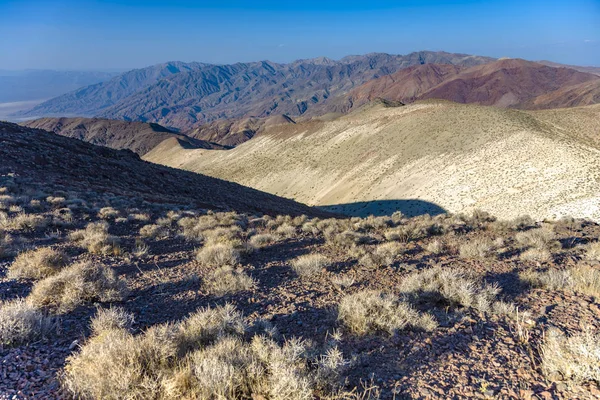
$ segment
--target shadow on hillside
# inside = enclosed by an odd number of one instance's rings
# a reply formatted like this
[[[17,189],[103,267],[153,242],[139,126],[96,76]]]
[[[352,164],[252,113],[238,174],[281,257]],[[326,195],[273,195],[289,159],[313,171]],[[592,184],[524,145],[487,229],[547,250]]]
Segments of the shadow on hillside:
[[[380,200],[323,206],[317,207],[321,210],[350,216],[365,217],[370,215],[379,216],[385,216],[390,215],[397,211],[401,212],[408,217],[413,217],[421,215],[428,214],[432,216],[446,213],[447,211],[437,204],[417,199],[404,199],[400,200]]]

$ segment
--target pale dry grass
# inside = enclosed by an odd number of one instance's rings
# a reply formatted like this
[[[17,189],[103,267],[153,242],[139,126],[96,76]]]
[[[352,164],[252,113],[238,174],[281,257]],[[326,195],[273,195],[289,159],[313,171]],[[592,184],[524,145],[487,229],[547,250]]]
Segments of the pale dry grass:
[[[229,265],[225,265],[217,268],[209,273],[205,278],[203,286],[208,292],[217,296],[222,296],[228,294],[236,293],[242,291],[250,290],[256,287],[256,281],[249,276],[241,269],[235,269]]]
[[[520,275],[520,278],[534,287],[539,287],[551,290],[569,290],[593,296],[600,297],[600,271],[592,266],[580,265],[564,270],[549,269],[543,272],[534,271],[532,270],[524,272]]]
[[[44,247],[24,252],[19,254],[9,268],[7,274],[10,279],[19,279],[23,278],[30,279],[39,279],[48,277],[57,273],[68,264],[69,258],[64,252],[48,247]]]
[[[112,207],[104,207],[99,210],[98,215],[97,213],[98,218],[105,219],[115,219],[119,217],[120,217],[120,211]]]
[[[459,254],[461,258],[470,259],[488,259],[494,257],[495,253],[496,247],[494,243],[491,239],[484,237],[480,237],[469,240],[468,242],[464,243],[459,246]]]
[[[122,329],[130,331],[134,322],[134,318],[132,314],[126,312],[123,308],[117,307],[109,307],[111,308],[98,309],[96,314],[91,321],[92,332],[97,335],[105,331],[116,329]]]
[[[151,239],[155,239],[162,238],[168,235],[168,230],[163,226],[156,224],[149,224],[142,227],[139,232],[141,237]]]
[[[9,302],[0,302],[0,346],[14,346],[24,344],[43,337],[47,335],[54,326],[54,320],[47,316],[40,310],[30,303],[22,299],[17,299]]]
[[[48,306],[60,312],[67,312],[88,301],[110,302],[123,300],[127,296],[128,291],[124,282],[117,278],[113,270],[105,266],[89,261],[81,261],[61,270],[58,274],[49,277],[37,282],[33,287],[28,299],[36,306]]]
[[[105,222],[97,222],[95,223],[89,223],[85,229],[75,231],[70,234],[70,239],[77,242],[89,252],[93,254],[114,255],[122,255],[122,250],[119,244],[119,238],[108,233],[108,224]]]
[[[404,253],[405,248],[402,244],[395,242],[390,242],[377,245],[372,252],[368,252],[359,259],[359,264],[368,268],[374,268],[390,266],[394,263],[398,256]]]
[[[309,254],[300,256],[291,261],[292,268],[297,275],[301,277],[307,277],[315,275],[321,272],[321,270],[329,266],[331,262],[326,256],[319,254]]]
[[[0,228],[9,231],[20,231],[31,232],[43,229],[47,227],[49,223],[48,219],[42,215],[19,213],[10,217],[1,213],[0,214]]]
[[[251,237],[249,241],[250,245],[256,248],[262,248],[276,243],[280,240],[278,236],[272,234],[266,233],[258,234]]]
[[[552,261],[552,254],[548,249],[544,248],[539,249],[537,248],[531,248],[520,254],[519,258],[523,261],[547,262]]]
[[[241,257],[240,251],[231,243],[219,243],[213,244],[207,243],[197,251],[196,256],[197,261],[207,266],[218,267],[229,265],[235,265],[240,261]]]
[[[583,257],[587,260],[594,261],[600,261],[600,242],[595,242],[587,245],[585,251],[585,257]]]
[[[559,330],[555,328],[547,331],[545,335],[545,339],[541,348],[542,368],[546,375],[551,377],[558,373],[564,378],[578,382],[593,381],[600,384],[600,334],[588,330],[568,336]]]
[[[444,305],[452,307],[470,307],[482,312],[490,311],[500,289],[495,285],[491,285],[481,282],[473,277],[465,270],[454,268],[444,268],[436,266],[425,270],[413,273],[406,277],[400,286],[400,290],[405,296],[413,301]]]
[[[517,242],[523,246],[541,250],[545,249],[549,251],[555,251],[561,248],[560,242],[556,241],[556,234],[551,230],[547,228],[537,228],[517,233],[515,238]]]
[[[397,297],[390,294],[385,294],[378,291],[366,290],[343,297],[338,306],[338,319],[349,331],[357,335],[364,335],[384,332],[391,335],[400,330],[407,328],[423,329],[428,331],[435,329],[437,323],[430,314],[421,314],[407,303],[400,301]]]

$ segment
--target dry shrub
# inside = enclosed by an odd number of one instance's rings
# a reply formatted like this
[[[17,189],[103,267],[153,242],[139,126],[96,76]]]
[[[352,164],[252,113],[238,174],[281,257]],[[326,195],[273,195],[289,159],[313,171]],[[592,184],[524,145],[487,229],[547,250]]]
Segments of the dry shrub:
[[[81,304],[88,301],[98,301],[103,302],[120,301],[124,299],[128,293],[125,283],[117,278],[113,270],[107,267],[88,261],[83,261],[62,269],[59,273],[39,281],[34,285],[29,298],[32,303],[38,306],[48,306],[55,309],[59,312],[69,312]]]
[[[335,275],[335,276],[331,278],[331,282],[337,287],[340,289],[346,289],[350,287],[355,283],[355,279],[352,276],[348,275]]]
[[[78,230],[71,233],[70,236],[71,240],[78,242],[91,253],[95,254],[112,255],[120,255],[122,251],[119,245],[119,240],[117,237],[113,236],[108,233],[108,224],[105,222],[98,222],[94,223],[89,223],[84,230]]]
[[[443,240],[437,239],[435,239],[426,245],[425,248],[428,252],[432,253],[437,255],[445,253],[447,251],[447,247]]]
[[[126,312],[123,308],[117,307],[109,307],[111,308],[99,309],[91,322],[91,326],[93,334],[100,334],[104,331],[108,331],[114,329],[118,329],[131,330],[132,326],[134,322],[134,318],[132,314]]]
[[[140,236],[146,238],[150,239],[154,239],[161,238],[167,235],[168,233],[164,226],[162,226],[155,224],[150,224],[143,226],[140,230]]]
[[[545,249],[549,251],[555,251],[561,248],[560,242],[557,241],[555,233],[551,230],[546,228],[537,228],[518,233],[515,238],[518,243],[525,247],[529,247],[539,249]]]
[[[296,274],[302,277],[306,277],[314,275],[319,273],[324,268],[328,267],[331,263],[327,257],[320,254],[306,254],[298,257],[291,261],[291,265]]]
[[[110,324],[104,329],[94,334],[78,353],[68,358],[65,370],[64,386],[77,398],[121,399],[126,394],[127,398],[138,399],[156,398],[165,399],[240,399],[261,398],[277,400],[298,399],[312,400],[316,390],[327,387],[335,387],[329,382],[324,382],[324,377],[338,377],[332,371],[345,365],[340,352],[330,351],[310,368],[305,344],[297,340],[290,340],[281,346],[261,335],[245,340],[246,327],[242,315],[231,305],[210,309],[201,309],[180,323],[159,325],[151,328],[142,334],[135,336],[126,330]]]
[[[0,259],[6,258],[11,256],[13,255],[13,251],[12,247],[14,242],[14,240],[11,235],[8,234],[0,230]]]
[[[339,233],[334,229],[329,229],[325,231],[325,236],[327,244],[332,247],[338,249],[347,249],[358,245],[370,243],[374,239],[370,236],[349,230],[345,230]]]
[[[389,241],[399,241],[403,243],[406,243],[426,237],[428,235],[426,227],[417,221],[411,221],[404,225],[401,225],[395,228],[387,230],[384,234],[384,237]]]
[[[554,327],[546,332],[545,339],[541,349],[542,357],[542,369],[547,376],[551,377],[559,373],[563,378],[579,382],[594,381],[600,384],[600,334],[594,333],[590,330],[568,336]]]
[[[98,214],[98,218],[105,219],[113,219],[118,218],[120,215],[120,211],[112,207],[104,207],[99,210]]]
[[[57,273],[70,262],[68,256],[61,251],[47,247],[44,247],[24,252],[18,255],[9,268],[7,275],[10,279],[18,279],[22,278],[31,279],[39,279],[48,277]]]
[[[132,213],[127,216],[127,220],[132,221],[146,222],[150,221],[151,218],[149,214],[141,213]]]
[[[279,235],[285,238],[291,238],[295,237],[297,232],[295,227],[286,223],[283,224],[277,228],[275,232]]]
[[[590,266],[585,265],[581,265],[569,269],[563,270],[550,269],[544,272],[528,271],[521,274],[519,278],[534,287],[539,287],[551,290],[570,290],[593,296],[600,297],[600,271]]]
[[[519,258],[523,261],[546,262],[552,261],[552,255],[549,250],[544,248],[540,249],[536,248],[531,248],[520,254]]]
[[[219,227],[226,227],[237,226],[244,227],[247,223],[247,218],[234,212],[229,212],[227,213],[211,213],[198,217],[182,217],[177,223],[182,229],[182,235],[189,240],[200,240],[204,239],[204,231],[210,230]]]
[[[279,237],[275,235],[266,233],[264,234],[258,234],[251,237],[249,241],[250,245],[256,248],[262,248],[275,243],[279,241]]]
[[[397,257],[403,253],[405,249],[403,245],[395,242],[389,242],[377,245],[372,252],[368,252],[359,259],[359,264],[368,268],[386,267],[393,264]]]
[[[594,261],[600,261],[600,242],[594,242],[586,246],[585,257],[583,257],[587,260]]]
[[[0,214],[0,229],[8,230],[32,232],[38,230],[43,229],[47,227],[49,222],[47,218],[43,216],[33,214],[19,213],[12,217],[9,217],[5,215]]]
[[[489,311],[500,289],[495,285],[486,284],[477,280],[464,270],[453,268],[444,268],[436,266],[425,270],[413,273],[406,277],[400,286],[401,292],[411,301],[446,305],[452,307],[470,307],[482,312]]]
[[[472,259],[487,259],[493,257],[495,254],[496,247],[494,243],[491,239],[484,237],[479,237],[471,240],[459,246],[459,254],[461,258]]]
[[[208,243],[201,247],[196,254],[196,259],[202,264],[207,266],[218,267],[228,265],[235,265],[240,261],[241,257],[240,251],[231,243]]]
[[[203,231],[203,238],[207,244],[220,243],[232,243],[238,246],[241,246],[243,242],[242,237],[243,233],[241,228],[238,226],[231,226],[229,227],[216,227],[218,228]]]
[[[210,293],[218,296],[222,296],[228,294],[236,293],[241,291],[250,290],[256,287],[256,282],[241,269],[235,269],[232,267],[227,265],[225,266],[219,267],[208,274],[204,282],[205,289]]]
[[[0,302],[0,346],[14,346],[24,344],[42,337],[46,336],[54,326],[53,319],[47,316],[41,311],[33,305],[21,299],[17,299],[9,302]]]
[[[433,330],[438,325],[430,314],[421,314],[405,302],[399,301],[397,297],[389,294],[383,294],[378,291],[365,290],[343,297],[338,307],[338,319],[351,332],[358,335],[363,335],[384,332],[391,335],[398,331],[408,327],[426,330]]]

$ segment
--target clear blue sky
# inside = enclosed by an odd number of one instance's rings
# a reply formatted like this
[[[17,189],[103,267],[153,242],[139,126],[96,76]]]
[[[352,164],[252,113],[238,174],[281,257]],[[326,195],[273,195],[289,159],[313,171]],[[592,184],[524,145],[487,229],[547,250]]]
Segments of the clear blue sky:
[[[310,0],[253,1],[119,0],[106,1],[78,0],[0,0],[0,69],[46,68],[55,69],[121,69],[139,67],[172,60],[226,63],[267,59],[278,62],[320,56],[339,58],[345,55],[378,52],[401,54],[421,50],[441,50],[499,57],[518,57],[534,60],[546,59],[565,63],[600,66],[600,0],[498,0],[486,1],[464,0],[405,0],[318,1]]]

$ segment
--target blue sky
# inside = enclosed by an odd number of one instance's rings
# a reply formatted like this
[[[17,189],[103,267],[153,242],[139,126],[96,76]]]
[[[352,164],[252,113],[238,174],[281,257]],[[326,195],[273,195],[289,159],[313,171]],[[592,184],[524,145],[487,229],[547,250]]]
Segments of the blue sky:
[[[195,1],[115,0],[111,1],[71,0],[0,0],[0,69],[46,68],[51,69],[129,69],[172,60],[226,63],[267,59],[278,62],[287,62],[295,59],[324,56],[338,59],[346,55],[379,52],[402,54],[420,50],[439,50],[500,57],[518,57],[534,60],[546,59],[565,63],[600,66],[600,0],[525,0],[481,1],[469,0],[325,1],[303,0],[285,1]]]

